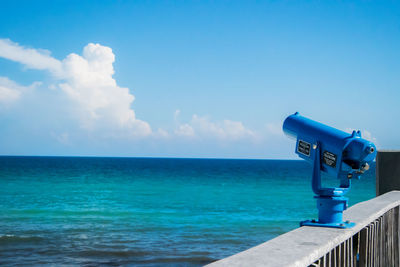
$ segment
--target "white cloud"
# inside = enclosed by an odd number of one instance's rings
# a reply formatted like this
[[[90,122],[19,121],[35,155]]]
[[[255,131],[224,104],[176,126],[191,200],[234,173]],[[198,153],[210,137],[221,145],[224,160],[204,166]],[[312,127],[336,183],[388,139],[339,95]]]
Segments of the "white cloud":
[[[103,137],[126,137],[149,136],[157,139],[178,138],[182,137],[222,141],[235,141],[242,140],[251,142],[264,139],[258,133],[245,127],[242,122],[230,120],[212,121],[205,117],[194,115],[188,123],[179,123],[181,110],[174,111],[174,122],[177,128],[169,134],[165,129],[159,129],[153,132],[150,126],[147,122],[136,118],[135,112],[131,107],[135,98],[128,88],[119,86],[113,77],[115,56],[111,48],[97,44],[90,43],[83,48],[82,54],[71,53],[61,61],[51,56],[49,51],[24,47],[7,39],[0,39],[0,57],[21,63],[28,68],[48,71],[53,79],[47,86],[47,90],[51,91],[51,95],[61,95],[62,106],[67,103],[61,112],[71,112],[74,119],[79,121],[81,127],[92,133],[87,136],[97,136],[100,131]],[[0,78],[0,102],[15,101],[19,99],[27,87],[21,86],[6,78]],[[67,133],[68,129],[60,129],[61,134],[53,134],[53,138],[64,144],[71,142],[72,137]],[[267,134],[281,134],[280,125],[267,124]],[[65,102],[66,97],[70,102]],[[64,114],[64,118],[70,118]],[[50,107],[48,112],[52,112]]]
[[[0,77],[0,103],[10,103],[20,98],[21,93],[18,87],[19,87],[16,83],[12,81],[5,77]]]
[[[174,116],[174,121],[177,122],[179,118],[181,112],[178,108],[176,111],[175,109]]]
[[[152,132],[150,125],[146,122],[136,118],[135,111],[130,107],[135,99],[128,88],[119,86],[113,77],[114,71],[113,64],[115,60],[115,56],[111,48],[97,44],[90,43],[84,47],[82,55],[72,53],[62,60],[55,59],[51,56],[49,51],[29,48],[24,47],[7,39],[0,39],[0,57],[19,62],[28,68],[49,71],[55,80],[47,87],[52,90],[58,90],[70,99],[71,108],[81,123],[82,127],[89,130],[101,129],[108,130],[108,136],[152,136],[158,138],[164,138],[169,137],[169,133],[162,129]],[[174,120],[177,125],[174,134],[179,137],[193,137],[223,140],[255,139],[256,133],[246,128],[241,121],[224,120],[220,122],[212,122],[208,118],[194,115],[189,123],[179,123],[180,110],[176,110],[174,114]],[[3,99],[15,100],[20,97],[20,91],[14,83],[12,86],[1,88],[0,95]],[[65,135],[61,135],[57,138],[60,142],[70,139]]]
[[[248,138],[252,139],[256,136],[254,132],[246,128],[243,123],[238,121],[224,120],[221,122],[212,122],[206,117],[202,117],[197,115],[193,115],[190,123],[182,124],[175,130],[175,134],[179,136],[193,137],[206,138],[217,138],[215,139],[230,141]]]
[[[194,129],[188,124],[181,124],[183,125],[179,125],[178,129],[175,130],[175,134],[178,136],[190,137],[194,137],[195,135]]]
[[[34,88],[40,84],[39,82],[36,82],[29,86],[22,86],[11,80],[6,77],[0,77],[0,104],[9,104],[19,99],[23,93],[29,90]]]
[[[113,64],[115,57],[111,48],[91,43],[84,48],[83,55],[71,54],[63,61],[64,76],[66,77],[66,82],[58,84],[60,88],[85,111],[85,125],[91,127],[90,123],[97,120],[105,120],[111,125],[117,127],[132,129],[132,132],[138,135],[147,135],[151,134],[151,128],[146,122],[136,119],[134,110],[130,107],[135,98],[130,92],[128,88],[119,87],[112,76],[114,73]]]
[[[21,46],[17,43],[15,43],[8,39],[0,39],[0,57],[1,57],[24,64],[27,68],[42,70],[47,70],[51,71],[54,75],[60,75],[62,66],[61,62],[54,58],[50,56],[50,52],[46,50],[39,50],[28,48]]]
[[[195,115],[193,115],[191,123],[194,128],[200,135],[207,136],[212,136],[216,137],[220,139],[224,139],[235,140],[243,138],[254,137],[254,132],[244,127],[243,123],[238,121],[224,120],[221,122],[216,122],[216,123],[209,121],[206,117],[202,117]]]
[[[50,56],[48,51],[26,48],[7,39],[0,39],[0,57],[12,60],[23,64],[29,68],[41,70],[49,70],[56,82],[49,87],[54,88],[60,88],[69,98],[73,104],[82,126],[87,129],[94,129],[98,128],[107,129],[114,132],[123,130],[125,135],[138,136],[149,136],[152,132],[151,127],[147,122],[137,119],[134,110],[130,107],[135,98],[130,92],[128,88],[118,86],[113,76],[114,72],[113,65],[115,58],[111,48],[97,44],[89,43],[83,50],[82,56],[74,53],[67,56],[64,60],[60,61]],[[4,95],[13,93],[3,89]],[[14,93],[14,98],[18,97]]]

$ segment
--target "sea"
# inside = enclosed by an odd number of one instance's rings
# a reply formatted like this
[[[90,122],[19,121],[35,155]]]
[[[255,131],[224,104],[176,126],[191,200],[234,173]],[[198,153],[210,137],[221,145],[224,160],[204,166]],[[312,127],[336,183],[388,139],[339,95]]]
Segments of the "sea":
[[[317,218],[316,204],[311,189],[311,165],[305,161],[295,160],[180,159],[176,158],[115,158],[85,157],[15,157],[1,156],[0,161],[0,264],[8,266],[19,265],[78,266],[201,266],[252,247],[298,227],[300,221]],[[360,180],[352,180],[352,188],[348,194],[350,205],[373,198],[375,194],[375,164]],[[339,183],[335,178],[323,176],[324,184],[334,185]]]

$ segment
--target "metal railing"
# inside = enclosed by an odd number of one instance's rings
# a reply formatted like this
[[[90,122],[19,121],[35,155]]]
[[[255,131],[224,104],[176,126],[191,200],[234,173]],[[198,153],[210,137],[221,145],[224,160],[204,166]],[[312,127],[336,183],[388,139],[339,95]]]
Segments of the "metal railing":
[[[341,229],[304,226],[284,234],[262,244],[237,254],[210,264],[209,267],[232,266],[317,266],[332,267],[351,266],[358,267],[371,266],[394,267],[399,266],[399,226],[400,191],[393,191],[367,201],[359,203],[349,208],[344,214],[345,219],[357,223],[353,228]]]
[[[379,266],[399,266],[399,207],[395,207],[384,214],[357,233],[334,248],[323,256],[317,261],[309,266],[328,267],[334,267]]]

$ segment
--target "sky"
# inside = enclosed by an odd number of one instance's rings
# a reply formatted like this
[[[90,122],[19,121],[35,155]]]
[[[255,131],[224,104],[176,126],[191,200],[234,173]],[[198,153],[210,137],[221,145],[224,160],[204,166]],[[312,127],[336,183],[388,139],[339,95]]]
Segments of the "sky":
[[[361,130],[363,137],[374,142],[379,149],[400,149],[400,3],[396,1],[63,1],[1,1],[0,16],[0,155],[95,156],[227,158],[288,159],[296,158],[294,153],[295,141],[282,134],[282,124],[285,118],[297,111],[302,115],[345,131]]]

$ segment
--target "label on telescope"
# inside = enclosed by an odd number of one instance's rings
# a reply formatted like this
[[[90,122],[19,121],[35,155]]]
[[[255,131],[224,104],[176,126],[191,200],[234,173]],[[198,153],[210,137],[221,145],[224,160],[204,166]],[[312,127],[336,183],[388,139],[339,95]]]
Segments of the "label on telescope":
[[[302,140],[300,140],[298,141],[297,152],[298,152],[304,155],[309,156],[310,156],[310,154],[311,144]]]
[[[328,151],[324,151],[323,156],[323,163],[324,163],[329,166],[335,168],[336,166],[337,156],[334,154]]]

